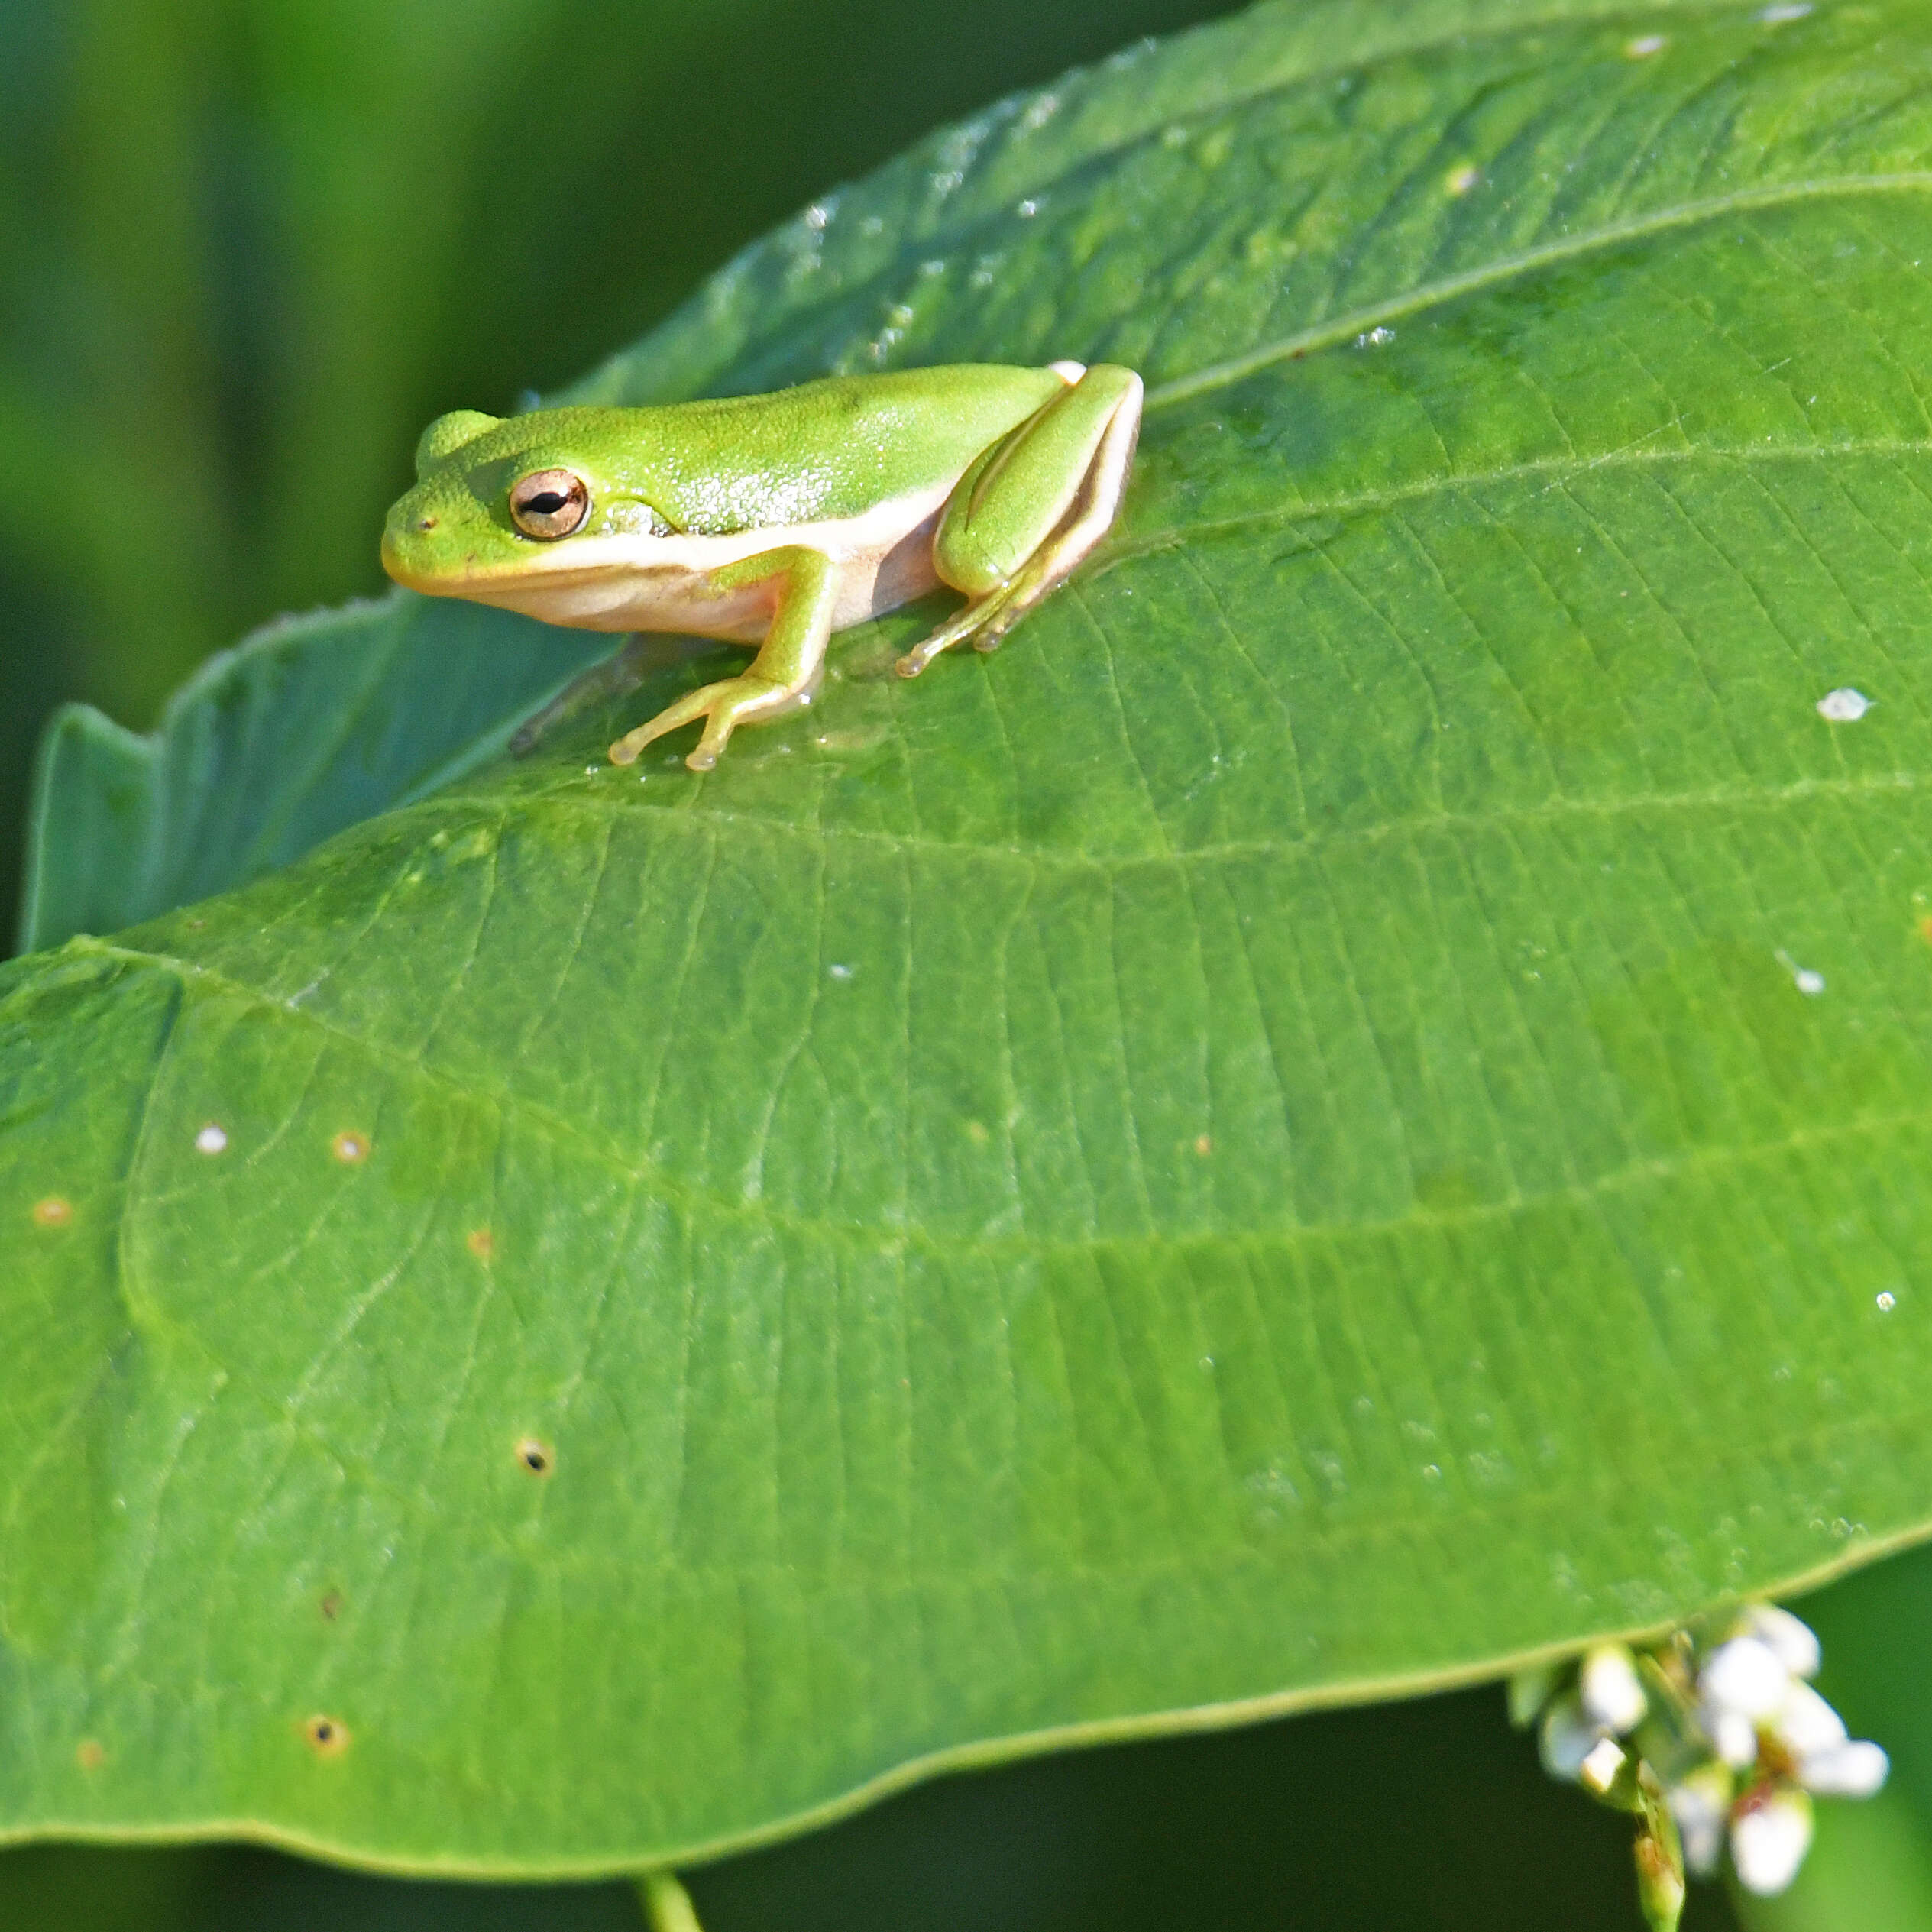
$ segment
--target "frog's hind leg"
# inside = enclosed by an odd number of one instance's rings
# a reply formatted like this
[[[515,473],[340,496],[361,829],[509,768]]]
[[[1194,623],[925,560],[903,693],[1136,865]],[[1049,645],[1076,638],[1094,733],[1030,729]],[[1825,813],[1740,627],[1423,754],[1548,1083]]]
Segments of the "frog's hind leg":
[[[1102,365],[1070,378],[1070,388],[1002,442],[963,479],[947,511],[935,545],[935,559],[941,578],[966,592],[969,601],[953,618],[896,662],[901,676],[916,677],[940,653],[969,639],[982,652],[995,649],[1013,625],[1064,581],[1099,542],[1118,514],[1138,435],[1144,393],[1141,379],[1132,371]],[[1004,529],[998,513],[1003,503],[1034,514],[1033,529],[1008,516]],[[982,507],[995,512],[985,540],[971,526]],[[1079,365],[1053,365],[1064,374]]]

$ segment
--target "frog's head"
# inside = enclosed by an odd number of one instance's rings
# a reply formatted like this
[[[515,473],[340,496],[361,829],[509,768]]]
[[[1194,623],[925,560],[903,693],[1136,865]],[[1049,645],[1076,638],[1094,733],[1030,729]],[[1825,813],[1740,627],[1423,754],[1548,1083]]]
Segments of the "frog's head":
[[[671,526],[610,460],[609,410],[564,409],[502,419],[464,409],[439,416],[422,434],[416,450],[417,483],[389,511],[381,547],[384,569],[400,584],[426,594],[459,596],[547,614],[530,593],[550,596],[597,568],[608,538],[667,535]]]

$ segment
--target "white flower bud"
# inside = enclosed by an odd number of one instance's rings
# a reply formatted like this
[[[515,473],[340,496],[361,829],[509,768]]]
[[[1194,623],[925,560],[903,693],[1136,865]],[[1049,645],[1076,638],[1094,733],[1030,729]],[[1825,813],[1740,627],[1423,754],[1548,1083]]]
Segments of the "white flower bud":
[[[1705,1766],[1668,1789],[1665,1799],[1681,1834],[1686,1866],[1696,1875],[1707,1879],[1717,1872],[1723,1847],[1725,1829],[1732,1795],[1731,1778],[1719,1766]]]
[[[1600,1738],[1583,1759],[1578,1770],[1578,1778],[1586,1788],[1600,1797],[1608,1793],[1625,1761],[1626,1752],[1612,1736]]]
[[[1821,1650],[1818,1639],[1811,1628],[1791,1612],[1773,1605],[1753,1605],[1746,1613],[1749,1631],[1769,1647],[1790,1674],[1807,1679],[1815,1675],[1821,1663]]]
[[[1848,1734],[1843,1720],[1825,1699],[1808,1684],[1794,1682],[1773,1721],[1772,1730],[1792,1756],[1801,1758],[1844,1743]]]
[[[1781,1785],[1743,1811],[1732,1825],[1730,1841],[1733,1859],[1740,1883],[1749,1891],[1764,1896],[1782,1892],[1791,1885],[1804,1860],[1812,1835],[1812,1813],[1808,1796],[1794,1787]]]
[[[1818,1794],[1857,1798],[1872,1796],[1883,1786],[1888,1772],[1888,1756],[1880,1746],[1867,1740],[1848,1740],[1802,1756],[1797,1768],[1799,1781],[1807,1789]]]
[[[1738,1712],[1722,1707],[1706,1705],[1699,1710],[1699,1721],[1710,1740],[1713,1749],[1722,1763],[1734,1769],[1748,1769],[1756,1760],[1758,1749],[1756,1728],[1751,1719]]]
[[[1585,1717],[1578,1698],[1571,1694],[1551,1703],[1544,1713],[1539,1733],[1539,1755],[1545,1770],[1553,1778],[1573,1783],[1579,1779],[1584,1760],[1606,1733],[1604,1727]]]
[[[1791,1683],[1789,1672],[1769,1646],[1758,1637],[1746,1636],[1732,1639],[1714,1652],[1703,1668],[1697,1682],[1704,1701],[1737,1713],[1755,1721],[1772,1717],[1783,1702]]]
[[[1582,1707],[1587,1715],[1619,1734],[1632,1731],[1647,1713],[1647,1700],[1630,1651],[1620,1643],[1595,1646],[1584,1655],[1579,1685]]]

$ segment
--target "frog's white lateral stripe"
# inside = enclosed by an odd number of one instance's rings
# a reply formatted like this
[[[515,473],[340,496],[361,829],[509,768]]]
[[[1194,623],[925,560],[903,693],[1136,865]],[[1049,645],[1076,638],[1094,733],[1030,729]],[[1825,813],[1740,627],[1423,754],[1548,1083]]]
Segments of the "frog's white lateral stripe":
[[[571,539],[438,580],[398,577],[407,587],[429,594],[458,596],[574,627],[613,631],[672,631],[752,642],[764,637],[779,585],[774,581],[723,592],[709,587],[709,574],[730,562],[791,545],[819,550],[839,565],[840,591],[832,627],[840,629],[920,596],[937,585],[931,554],[937,520],[958,479],[954,476],[920,492],[885,500],[855,517],[717,535],[610,533]]]

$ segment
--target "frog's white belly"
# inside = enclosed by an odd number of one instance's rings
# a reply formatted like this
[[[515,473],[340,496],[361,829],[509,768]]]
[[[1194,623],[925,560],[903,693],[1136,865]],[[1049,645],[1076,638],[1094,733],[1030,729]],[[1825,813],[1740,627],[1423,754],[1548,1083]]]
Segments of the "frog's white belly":
[[[837,568],[839,591],[832,628],[843,629],[925,594],[939,583],[932,556],[936,528],[952,484],[880,504],[856,518],[717,536],[603,534],[571,539],[533,555],[513,576],[497,578],[487,572],[437,587],[448,593],[519,612],[561,626],[612,632],[678,632],[749,642],[764,638],[783,583],[780,578],[722,591],[710,587],[710,574],[723,565],[788,545],[807,546],[830,557]]]

